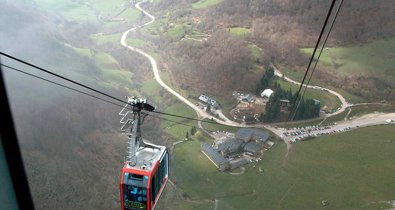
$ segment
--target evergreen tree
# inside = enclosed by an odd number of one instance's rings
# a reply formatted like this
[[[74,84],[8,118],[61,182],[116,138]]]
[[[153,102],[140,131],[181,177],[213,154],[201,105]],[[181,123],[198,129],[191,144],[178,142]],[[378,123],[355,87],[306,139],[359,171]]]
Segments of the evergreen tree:
[[[191,135],[195,135],[196,131],[196,127],[192,127],[190,131]]]

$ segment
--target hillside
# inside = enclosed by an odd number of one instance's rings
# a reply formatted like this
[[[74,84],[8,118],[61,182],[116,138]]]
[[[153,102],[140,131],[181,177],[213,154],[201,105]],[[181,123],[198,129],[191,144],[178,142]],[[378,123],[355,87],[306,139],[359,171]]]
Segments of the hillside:
[[[319,137],[296,144],[288,151],[287,145],[273,136],[274,147],[266,152],[262,161],[250,164],[237,176],[227,173],[220,173],[200,151],[200,141],[212,143],[212,139],[199,130],[195,135],[190,134],[191,126],[197,126],[197,121],[166,116],[160,120],[149,115],[144,121],[143,136],[154,143],[167,146],[170,152],[170,181],[165,189],[157,209],[299,209],[352,209],[391,208],[389,202],[394,200],[393,166],[394,130],[392,125],[356,129],[349,132]],[[158,61],[161,76],[165,83],[193,102],[196,95],[203,93],[211,94],[222,104],[225,111],[229,111],[233,101],[232,90],[254,92],[266,68],[272,63],[288,76],[296,80],[300,79],[328,6],[328,1],[288,0],[155,0],[141,5],[156,16],[156,21],[152,24],[130,33],[126,40],[128,44],[142,49]],[[126,137],[120,134],[118,113],[120,108],[97,100],[3,68],[29,182],[37,209],[119,209],[119,177],[126,148]],[[0,2],[0,26],[7,30],[0,30],[0,50],[14,55],[120,98],[131,95],[146,96],[159,111],[196,118],[196,113],[161,87],[153,77],[149,60],[121,46],[119,41],[123,31],[149,20],[141,12],[132,7],[129,0],[71,0],[47,1],[6,0]],[[373,0],[363,1],[352,0],[345,3],[332,37],[323,55],[312,83],[340,91],[352,102],[395,100],[393,58],[395,30],[393,16],[394,4],[387,1],[378,5]],[[393,111],[393,106],[387,108],[378,103],[352,107],[354,111],[333,116],[338,120],[380,110]],[[335,96],[320,90],[308,92],[309,97],[331,102],[331,110],[341,105]],[[204,123],[203,127],[213,130],[235,131],[237,128]],[[297,86],[279,78],[275,78],[285,89],[297,90]],[[2,62],[45,76],[2,57]],[[186,134],[191,139],[176,146],[172,143],[185,139]],[[322,207],[322,200],[329,200],[329,206]]]
[[[126,151],[126,137],[120,134],[118,114],[121,108],[55,85],[13,71],[7,68],[2,67],[5,77],[14,120],[30,187],[36,209],[119,209],[119,175]],[[119,63],[109,52],[121,55],[125,53],[108,44],[102,48],[88,37],[89,33],[97,33],[94,23],[77,23],[67,20],[64,16],[43,10],[30,1],[0,1],[0,51],[7,53],[122,99],[126,95],[140,94],[135,87],[142,84],[131,82],[142,75],[129,71],[129,65],[137,68],[134,62],[140,62],[138,58],[124,59],[124,63]],[[151,118],[144,124],[144,138],[167,145],[168,137],[160,130],[154,129],[159,122]],[[3,63],[69,86],[69,84],[2,57]]]
[[[197,1],[174,1],[160,1],[152,6],[147,4],[148,9],[155,11],[162,24],[150,29],[144,36],[157,40],[163,61],[167,64],[170,72],[176,84],[192,92],[207,92],[217,95],[228,95],[234,90],[241,90],[250,91],[255,88],[265,63],[271,62],[282,69],[292,69],[294,75],[302,74],[306,67],[310,55],[303,53],[300,49],[314,46],[321,28],[330,3],[326,1],[317,1],[313,2],[304,0],[291,1],[277,0],[260,1],[254,0],[245,1],[229,0],[203,4],[196,8]],[[344,3],[328,42],[327,47],[353,47],[371,43],[376,40],[386,40],[395,36],[395,21],[392,17],[395,5],[388,1],[378,3],[370,0],[361,2],[354,0]],[[384,94],[380,91],[372,90],[372,86],[380,84],[380,89],[394,89],[394,80],[387,81],[386,75],[374,75],[374,67],[360,73],[358,69],[353,70],[354,74],[338,74],[339,69],[329,70],[320,64],[315,77],[316,82],[330,87],[343,88],[352,95],[368,101],[386,100],[391,101],[395,100],[394,95]],[[245,49],[251,45],[259,48],[258,57]],[[359,89],[370,94],[356,93],[353,89]],[[390,53],[391,49],[379,53],[385,54]],[[353,85],[349,85],[350,78]],[[359,59],[352,62],[360,62]],[[360,79],[355,79],[359,75]]]

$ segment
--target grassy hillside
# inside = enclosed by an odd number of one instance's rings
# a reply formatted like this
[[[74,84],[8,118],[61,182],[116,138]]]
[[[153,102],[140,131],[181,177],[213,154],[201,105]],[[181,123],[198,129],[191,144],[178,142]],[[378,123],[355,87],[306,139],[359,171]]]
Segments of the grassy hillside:
[[[197,9],[205,8],[216,5],[222,2],[222,0],[200,0],[192,4],[192,8]]]
[[[251,165],[247,166],[244,174],[236,176],[225,173],[218,172],[214,165],[200,152],[200,144],[195,140],[181,144],[176,147],[172,156],[172,179],[178,188],[176,191],[170,184],[167,188],[163,209],[213,209],[217,200],[218,209],[317,209],[324,208],[321,203],[322,200],[328,200],[329,204],[325,209],[370,209],[390,207],[384,201],[392,201],[395,195],[393,190],[395,186],[392,178],[395,171],[392,162],[394,157],[395,142],[391,137],[395,134],[393,126],[376,126],[331,136],[322,137],[293,146],[286,160],[284,161],[285,145],[279,142],[265,154],[263,159],[254,169]],[[184,198],[168,194],[184,192]],[[258,167],[262,167],[263,173],[258,173]]]
[[[387,40],[378,40],[362,45],[350,47],[329,47],[324,50],[319,63],[322,65],[330,67],[329,69],[334,73],[340,74],[339,76],[371,75],[393,82],[395,81],[395,72],[393,69],[395,62],[393,58],[395,55],[395,37]],[[309,48],[303,48],[302,51],[307,55],[311,55],[313,49]]]

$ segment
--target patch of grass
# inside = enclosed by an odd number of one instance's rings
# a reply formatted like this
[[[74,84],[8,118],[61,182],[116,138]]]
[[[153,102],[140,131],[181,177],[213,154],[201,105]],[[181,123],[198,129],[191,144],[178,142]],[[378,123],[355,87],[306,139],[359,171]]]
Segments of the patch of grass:
[[[104,0],[86,0],[86,3],[93,7],[97,10],[101,12],[102,14],[111,16],[122,10],[124,6],[125,1],[123,0],[114,0],[110,1]]]
[[[260,47],[259,49],[256,45],[252,44],[250,45],[248,45],[248,49],[250,50],[253,61],[254,60],[260,59],[261,52]]]
[[[133,7],[130,7],[120,15],[119,14],[119,18],[123,18],[128,22],[135,22],[139,20],[142,20],[144,17],[143,13],[142,13],[137,9]]]
[[[82,48],[72,47],[79,55],[87,57],[91,57],[93,53],[89,48]]]
[[[280,123],[276,124],[278,126],[284,128],[288,128],[303,127],[315,125],[319,124],[323,119],[324,118],[321,118],[317,119],[309,120],[305,121],[293,122]]]
[[[327,53],[323,53],[328,50],[324,50],[320,57],[319,63],[324,65],[326,66],[330,66],[332,64],[332,60],[331,55],[330,57]],[[301,52],[305,54],[311,58],[311,56],[314,50],[313,48],[303,48],[302,47]],[[319,54],[319,53],[318,49],[314,58],[317,59]]]
[[[392,159],[395,159],[395,142],[392,138],[395,134],[394,126],[375,126],[334,135],[317,138],[313,140],[302,142],[293,146],[285,163],[283,159],[286,149],[285,144],[279,143],[265,153],[263,160],[254,167],[248,165],[244,174],[235,176],[225,173],[218,172],[216,168],[200,151],[200,144],[196,141],[191,141],[178,145],[173,151],[171,178],[191,199],[201,201],[200,207],[190,207],[187,209],[197,209],[209,205],[204,201],[211,200],[219,200],[218,209],[318,209],[322,208],[321,200],[328,200],[330,209],[358,209],[373,202],[394,200],[395,195],[393,177],[395,170]],[[176,198],[166,201],[170,207],[172,203],[182,204]],[[263,168],[263,173],[258,173],[258,167]],[[178,206],[178,209],[186,209],[186,206]]]
[[[133,75],[131,72],[123,70],[115,69],[103,69],[102,74],[103,80],[107,83],[111,83],[113,87],[121,84],[126,86],[131,85],[133,81],[132,80]]]
[[[168,28],[167,34],[166,32],[167,36],[168,36],[173,39],[177,39],[178,40],[184,37],[186,33],[186,27],[183,25],[177,25],[173,27],[169,29]]]
[[[337,92],[343,96],[346,100],[347,102],[352,103],[361,103],[366,101],[358,96],[353,95],[341,89],[334,88],[336,89],[331,89]]]
[[[125,1],[121,0],[110,1],[104,0],[93,0],[79,1],[61,0],[57,1],[43,0],[36,0],[37,5],[41,8],[46,10],[60,14],[67,19],[76,21],[82,23],[89,22],[100,23],[99,16],[107,17],[112,17],[121,11],[126,6]],[[134,8],[129,8],[117,17],[124,18],[128,23],[133,22],[143,18],[140,11]],[[109,22],[102,25],[106,28],[113,25],[119,25],[119,22]]]
[[[230,114],[229,114],[232,109],[237,104],[237,100],[235,98],[231,98],[218,96],[212,96],[214,100],[215,100],[220,104],[223,114],[230,119],[231,119]]]
[[[344,121],[345,117],[346,117],[348,112],[349,112],[349,108],[348,108],[343,112],[341,113],[327,118],[323,123],[323,125],[324,125],[335,122]]]
[[[286,76],[294,80],[294,81],[301,82],[303,79],[303,75],[304,77],[303,73],[301,73],[291,68],[287,67],[282,67],[281,70],[282,73]],[[311,85],[315,85],[314,80],[314,78],[313,77],[310,83]]]
[[[105,88],[118,87],[119,85],[123,85],[128,86],[132,84],[132,79],[133,75],[132,72],[121,69],[118,64],[116,60],[110,55],[106,53],[100,52],[95,52],[90,49],[86,48],[79,48],[71,46],[66,44],[66,46],[71,48],[75,50],[79,54],[94,60],[95,64],[99,67],[102,80],[99,84]]]
[[[94,57],[96,65],[101,69],[101,75],[104,83],[108,84],[112,87],[119,87],[120,85],[129,86],[133,83],[132,82],[133,73],[130,71],[125,70],[120,68],[117,62],[111,55],[101,52],[97,53],[96,53]]]
[[[72,1],[64,0],[57,1],[43,0],[36,0],[37,5],[41,8],[47,10],[63,15],[65,18],[73,20],[79,22],[84,22],[97,21],[96,16],[93,10],[92,10],[84,4]]]
[[[348,47],[338,47],[325,49],[319,61],[325,65],[331,65],[336,72],[344,75],[360,74],[367,75],[371,74],[380,75],[384,79],[391,81],[395,81],[395,71],[392,69],[395,65],[395,60],[391,58],[395,57],[395,38],[390,38],[392,39],[374,41],[360,46]],[[307,54],[311,54],[312,50],[311,48],[301,49]]]
[[[341,106],[341,101],[334,95],[324,91],[308,88],[305,93],[305,98],[308,99],[316,99],[320,101],[321,103],[321,108],[324,110],[328,110],[328,111],[336,109]],[[299,86],[283,80],[282,79],[277,77],[277,83],[280,84],[283,89],[287,90],[291,89],[293,93],[297,92],[299,90]],[[303,87],[302,92],[303,94],[304,89]]]
[[[383,113],[390,112],[395,112],[395,105],[389,104],[368,104],[366,105],[358,105],[351,107],[351,112],[349,116],[347,117],[354,117],[363,115],[375,112],[385,112]]]
[[[159,85],[154,78],[152,78],[142,82],[141,90],[139,90],[144,96],[148,96],[152,98],[156,104],[163,104],[165,100],[164,93],[166,93],[166,90]]]
[[[222,2],[224,0],[201,0],[192,4],[192,8],[196,9],[200,9],[205,8],[216,5]]]
[[[240,128],[236,127],[226,126],[224,125],[212,123],[202,122],[202,124],[203,128],[207,129],[209,131],[221,131],[234,132],[238,132],[236,131]],[[207,119],[206,119],[206,120],[210,121]]]
[[[235,27],[231,28],[228,28],[228,30],[230,34],[238,36],[243,37],[249,34],[250,33],[250,29],[241,27]]]
[[[110,55],[106,53],[100,52],[99,52],[95,54],[94,57],[95,60],[97,65],[102,66],[107,66],[105,67],[111,66],[109,67],[117,66],[117,61]]]
[[[349,110],[350,109],[346,109],[345,111],[337,115],[336,115],[329,117],[323,121],[325,119],[323,118],[308,120],[293,122],[282,123],[276,124],[280,127],[286,128],[303,127],[317,125],[322,122],[322,125],[326,125],[330,123],[342,121],[346,117]]]
[[[134,47],[141,47],[145,45],[147,43],[144,40],[140,39],[132,38],[128,38],[126,41],[128,45],[130,45]]]
[[[117,43],[119,42],[121,38],[121,34],[117,34],[105,35],[95,34],[97,35],[92,35],[90,36],[92,40],[94,40],[98,45],[102,45],[108,43]]]
[[[180,124],[163,120],[160,126],[164,130],[175,138],[175,141],[181,140],[185,138],[186,134],[186,132],[190,132],[191,128],[191,126],[193,126],[197,127],[197,122],[193,120],[182,119],[174,117],[169,116],[165,116],[165,118],[169,120],[178,122],[182,124]],[[175,104],[167,108],[166,108],[165,112],[167,113],[195,118],[197,117],[195,112],[190,108],[184,104],[178,103],[180,104]],[[183,124],[187,124],[185,125],[181,125]]]

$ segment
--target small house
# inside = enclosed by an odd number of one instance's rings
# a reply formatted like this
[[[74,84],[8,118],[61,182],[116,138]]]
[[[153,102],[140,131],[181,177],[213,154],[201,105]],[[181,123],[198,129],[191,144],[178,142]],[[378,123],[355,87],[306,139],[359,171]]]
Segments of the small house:
[[[274,92],[274,91],[270,89],[266,89],[261,93],[261,97],[266,98],[270,98],[270,97]]]
[[[241,101],[244,101],[250,103],[254,102],[254,99],[252,95],[248,94],[244,96],[241,96]]]

